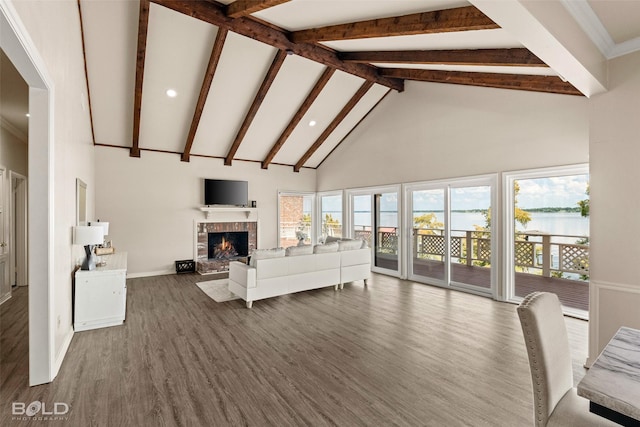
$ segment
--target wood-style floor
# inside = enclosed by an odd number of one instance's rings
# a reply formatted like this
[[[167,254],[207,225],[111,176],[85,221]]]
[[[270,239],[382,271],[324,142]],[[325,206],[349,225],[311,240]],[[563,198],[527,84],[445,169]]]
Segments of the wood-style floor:
[[[249,311],[241,300],[217,304],[193,284],[208,278],[190,274],[128,280],[127,320],[123,326],[76,333],[57,378],[50,385],[27,387],[26,322],[26,289],[19,289],[11,300],[0,307],[1,350],[0,355],[0,425],[143,426],[532,426],[532,396],[527,358],[515,305],[375,274],[366,287],[360,282],[346,285],[340,292],[329,288],[259,301]],[[71,408],[64,421],[12,421],[11,403],[37,401],[48,403],[65,402]],[[576,382],[584,373],[587,343],[587,322],[567,318]]]

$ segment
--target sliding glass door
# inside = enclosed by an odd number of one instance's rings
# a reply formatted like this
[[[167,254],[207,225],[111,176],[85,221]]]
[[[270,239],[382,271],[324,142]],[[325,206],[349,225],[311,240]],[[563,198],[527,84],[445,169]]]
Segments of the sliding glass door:
[[[407,202],[407,234],[412,239],[408,244],[408,277],[413,280],[485,294],[494,294],[495,238],[491,231],[492,212],[495,196],[495,176],[407,185],[405,195]]]
[[[347,192],[348,213],[350,236],[365,239],[372,249],[372,271],[396,276],[400,276],[402,264],[401,259],[402,247],[401,242],[400,185],[380,188],[353,190]]]

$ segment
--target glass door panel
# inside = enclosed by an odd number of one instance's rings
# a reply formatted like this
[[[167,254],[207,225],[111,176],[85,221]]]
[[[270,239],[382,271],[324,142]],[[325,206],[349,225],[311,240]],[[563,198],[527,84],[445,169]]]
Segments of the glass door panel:
[[[450,247],[451,281],[485,289],[491,289],[491,186],[474,186],[472,187],[455,187],[450,189]]]
[[[411,269],[412,275],[445,281],[446,253],[445,208],[445,188],[427,190],[417,190],[411,192],[412,217],[412,246]]]
[[[353,209],[352,213],[353,235],[354,238],[361,238],[368,243],[369,247],[373,247],[372,234],[372,197],[369,193],[365,195],[353,195],[352,202]]]
[[[387,193],[374,194],[374,210],[375,208],[374,223],[375,230],[374,241],[375,254],[374,261],[374,266],[386,270],[399,272],[399,215],[398,192],[389,192]]]

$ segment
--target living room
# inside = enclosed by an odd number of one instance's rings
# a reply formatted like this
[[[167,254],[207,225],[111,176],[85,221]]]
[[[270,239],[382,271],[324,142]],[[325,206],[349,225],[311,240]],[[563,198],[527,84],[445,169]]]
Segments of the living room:
[[[89,114],[82,104],[87,95],[84,73],[77,3],[2,2],[3,13],[22,22],[17,31],[40,56],[39,66],[47,71],[45,78],[55,90],[55,104],[31,102],[34,129],[38,120],[37,108],[49,109],[44,133],[29,134],[29,182],[38,190],[32,193],[30,234],[40,233],[30,243],[32,267],[30,294],[43,296],[30,309],[30,339],[47,343],[31,362],[33,370],[38,359],[47,367],[32,373],[31,384],[47,383],[55,378],[73,341],[71,276],[82,250],[71,243],[71,229],[76,222],[75,181],[78,177],[88,184],[88,217],[111,222],[110,238],[118,250],[129,253],[129,274],[150,291],[152,277],[169,274],[175,260],[193,257],[193,221],[202,217],[202,178],[236,179],[249,181],[249,199],[256,200],[260,221],[259,244],[262,249],[278,245],[278,192],[309,193],[363,189],[493,174],[501,187],[503,173],[589,163],[591,211],[591,302],[587,352],[582,358],[594,358],[621,324],[640,328],[640,316],[635,308],[640,297],[634,265],[640,250],[632,243],[640,232],[631,227],[636,203],[627,190],[640,179],[636,165],[638,124],[634,114],[640,92],[640,78],[637,74],[640,56],[637,51],[606,59],[578,27],[564,27],[573,34],[556,34],[572,52],[572,38],[592,47],[595,63],[576,53],[571,60],[581,63],[583,74],[563,75],[579,87],[587,70],[602,78],[606,91],[575,96],[407,81],[404,92],[391,92],[317,168],[302,168],[295,173],[290,166],[273,164],[264,170],[259,163],[236,160],[229,166],[221,159],[192,156],[189,162],[181,162],[179,155],[143,149],[138,157],[131,157],[127,147],[93,146]],[[444,305],[446,298],[410,284],[420,302],[432,296]],[[476,301],[472,295],[450,297],[486,308],[492,299]],[[230,318],[242,323],[245,309],[235,311]],[[393,279],[378,275],[371,288],[383,283]],[[360,293],[354,301],[366,305],[365,297]],[[275,302],[268,308],[269,314],[282,303]],[[166,296],[179,298],[179,294],[169,290]],[[514,345],[520,338],[512,328]],[[35,324],[44,325],[37,336]],[[305,316],[301,306],[293,312]],[[265,313],[257,315],[265,322],[268,318]],[[44,267],[34,260],[48,260]],[[516,365],[526,370],[521,358]],[[311,292],[311,300],[321,296]]]

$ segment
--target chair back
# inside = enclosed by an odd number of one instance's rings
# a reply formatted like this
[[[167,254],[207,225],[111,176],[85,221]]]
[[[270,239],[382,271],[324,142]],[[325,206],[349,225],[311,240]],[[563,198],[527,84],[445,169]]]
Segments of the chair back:
[[[561,306],[556,294],[545,292],[535,292],[525,297],[517,309],[521,324],[528,354],[534,399],[534,418],[536,427],[545,427],[549,417],[566,392],[573,387],[573,376],[568,337]]]

